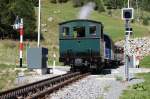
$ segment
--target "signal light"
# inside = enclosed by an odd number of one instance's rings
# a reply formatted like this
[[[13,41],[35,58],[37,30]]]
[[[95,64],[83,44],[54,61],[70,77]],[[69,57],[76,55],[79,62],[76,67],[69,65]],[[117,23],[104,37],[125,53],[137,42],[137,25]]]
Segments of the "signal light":
[[[134,9],[132,8],[123,8],[122,11],[122,19],[124,20],[128,20],[133,19]]]

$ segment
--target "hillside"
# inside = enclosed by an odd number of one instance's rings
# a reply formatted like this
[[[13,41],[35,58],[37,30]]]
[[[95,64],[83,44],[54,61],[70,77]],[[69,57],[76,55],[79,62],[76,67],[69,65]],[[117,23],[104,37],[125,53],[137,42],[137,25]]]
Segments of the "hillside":
[[[74,8],[72,7],[72,3],[70,2],[63,4],[52,4],[47,0],[43,0],[42,5],[42,22],[43,24],[47,24],[47,27],[46,27],[48,31],[47,32],[43,32],[45,40],[45,41],[42,42],[43,47],[44,46],[48,46],[49,50],[50,50],[49,55],[49,56],[53,56],[52,55],[54,52],[54,50],[56,54],[58,50],[58,23],[64,21],[70,20],[72,19],[76,19],[79,14],[79,12],[81,8]],[[112,37],[114,41],[121,40],[124,38],[124,21],[121,20],[121,16],[116,14],[119,12],[118,11],[114,11],[115,15],[112,16],[114,17],[108,16],[106,12],[102,13],[98,13],[97,11],[93,11],[90,16],[89,19],[100,21],[104,24],[104,31]],[[132,24],[134,32],[134,37],[149,36],[150,36],[150,30],[147,29],[150,28],[136,23],[134,24]],[[48,21],[48,17],[49,18],[52,17],[53,19],[53,21],[51,22]]]
[[[81,8],[73,8],[71,2],[60,4],[52,4],[48,1],[50,0],[42,0],[41,18],[42,22],[42,27],[41,25],[42,30],[42,34],[45,40],[41,41],[41,46],[46,47],[48,47],[49,51],[49,63],[53,62],[52,61],[52,57],[53,53],[56,53],[58,58],[58,49],[59,51],[58,42],[58,23],[64,21],[70,20],[72,19],[76,19],[79,13],[80,9]],[[116,11],[117,10],[113,11],[113,16],[108,16],[106,12],[100,13],[96,12],[98,11],[93,11],[89,19],[100,21],[104,24],[104,31],[112,37],[114,41],[121,40],[123,40],[124,36],[124,21],[121,20],[120,15],[118,10]],[[13,63],[13,64],[18,62],[18,58],[19,54],[18,50],[19,42],[7,40],[2,40],[0,44],[1,48],[0,53],[0,62],[3,63]],[[132,24],[134,32],[134,33],[133,37],[150,36],[150,30],[148,26],[147,27],[136,23]],[[29,42],[31,47],[36,47],[36,42]],[[25,46],[24,48],[24,63],[26,63],[25,58],[26,60],[25,54],[26,56],[26,48]],[[25,45],[26,47],[27,42],[25,42]],[[36,8],[35,8],[36,10],[38,9]]]

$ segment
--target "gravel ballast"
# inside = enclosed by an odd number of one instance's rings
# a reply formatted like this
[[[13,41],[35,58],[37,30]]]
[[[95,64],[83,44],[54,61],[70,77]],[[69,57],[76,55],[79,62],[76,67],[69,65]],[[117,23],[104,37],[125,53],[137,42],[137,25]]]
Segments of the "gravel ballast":
[[[133,79],[130,81],[129,82],[125,81],[116,80],[116,77],[119,76],[122,69],[122,67],[119,67],[120,71],[119,73],[115,73],[104,75],[91,75],[70,85],[56,92],[51,94],[47,99],[119,99],[119,97],[123,91],[124,90],[128,87],[127,86],[138,83],[145,81],[141,79]]]

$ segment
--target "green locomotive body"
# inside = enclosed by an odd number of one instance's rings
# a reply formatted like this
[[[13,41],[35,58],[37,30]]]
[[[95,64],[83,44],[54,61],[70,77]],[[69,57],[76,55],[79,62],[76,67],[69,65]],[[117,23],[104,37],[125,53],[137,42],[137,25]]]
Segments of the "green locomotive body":
[[[91,20],[84,20],[78,19],[80,20],[74,20],[63,22],[59,24],[59,50],[60,56],[59,60],[65,64],[63,65],[70,65],[72,70],[78,70],[76,69],[83,70],[99,70],[107,63],[105,63],[107,59],[107,62],[113,60],[115,56],[114,57],[114,53],[112,42],[108,37],[105,41],[104,37],[105,37],[103,33],[103,26],[101,22],[99,22]],[[105,46],[108,46],[107,51],[108,49],[107,53],[106,53],[105,48]],[[111,44],[105,43],[103,43],[106,41],[110,43]],[[109,59],[106,58],[106,54],[107,54],[107,55]]]

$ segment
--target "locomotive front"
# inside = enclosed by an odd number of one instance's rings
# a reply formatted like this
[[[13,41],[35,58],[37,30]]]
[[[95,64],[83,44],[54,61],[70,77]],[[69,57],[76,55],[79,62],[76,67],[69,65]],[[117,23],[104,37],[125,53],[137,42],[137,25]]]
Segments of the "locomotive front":
[[[70,21],[64,22],[59,24],[59,32],[60,30],[59,37],[59,50],[60,56],[59,60],[65,64],[63,65],[70,65],[72,70],[75,70],[80,69],[78,70],[85,69],[98,69],[102,68],[102,65],[101,65],[104,60],[104,50],[102,46],[103,46],[103,27],[101,23],[96,21],[88,20],[72,20]],[[98,66],[100,67],[97,67]]]

